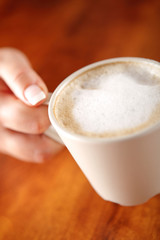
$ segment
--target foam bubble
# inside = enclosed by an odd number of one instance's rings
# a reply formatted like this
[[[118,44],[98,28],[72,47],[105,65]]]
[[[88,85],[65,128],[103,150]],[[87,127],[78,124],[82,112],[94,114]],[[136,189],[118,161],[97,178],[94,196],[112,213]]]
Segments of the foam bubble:
[[[138,129],[145,125],[149,121],[156,111],[158,104],[160,104],[160,77],[158,77],[152,67],[136,64],[120,64],[114,64],[96,69],[81,76],[76,79],[63,90],[57,99],[55,110],[56,116],[59,122],[64,126],[77,133],[88,135],[94,135],[105,136],[109,135],[113,136],[121,134],[123,135],[137,128]]]

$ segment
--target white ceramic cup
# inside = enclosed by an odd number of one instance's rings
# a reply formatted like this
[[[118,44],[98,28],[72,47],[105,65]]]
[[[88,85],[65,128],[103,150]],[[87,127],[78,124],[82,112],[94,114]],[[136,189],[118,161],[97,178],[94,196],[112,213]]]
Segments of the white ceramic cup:
[[[72,133],[61,127],[57,121],[54,115],[53,109],[56,97],[63,88],[72,80],[84,72],[101,65],[108,63],[119,61],[126,61],[133,60],[137,62],[148,62],[156,65],[160,68],[160,63],[155,61],[141,58],[115,58],[94,63],[77,71],[65,79],[57,88],[52,95],[49,102],[49,116],[52,126],[52,133],[50,128],[47,133],[48,134],[55,139],[55,130],[56,132],[56,140],[64,143],[79,166],[97,193],[104,199],[128,206],[141,204],[147,201],[147,200],[160,192],[160,123],[159,123],[144,130],[127,136],[112,138],[101,138],[87,137]]]

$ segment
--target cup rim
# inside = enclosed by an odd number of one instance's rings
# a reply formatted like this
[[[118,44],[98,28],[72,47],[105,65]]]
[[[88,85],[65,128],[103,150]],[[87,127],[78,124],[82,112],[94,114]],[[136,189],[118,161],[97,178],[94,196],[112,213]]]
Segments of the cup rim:
[[[71,74],[62,81],[57,87],[52,94],[49,103],[48,111],[50,120],[52,124],[58,132],[61,132],[70,138],[81,141],[90,142],[101,142],[99,143],[106,142],[117,142],[134,139],[138,137],[143,137],[141,136],[147,135],[160,128],[160,121],[148,127],[134,133],[129,134],[121,136],[111,137],[98,137],[86,136],[71,132],[65,128],[60,125],[55,116],[53,111],[53,107],[55,103],[56,98],[63,88],[71,81],[78,76],[86,71],[88,71],[95,67],[102,66],[109,63],[120,62],[125,62],[129,61],[134,62],[142,62],[156,65],[160,68],[160,63],[157,61],[151,59],[136,57],[119,57],[115,58],[111,58],[92,63],[84,67],[83,67],[76,71]]]

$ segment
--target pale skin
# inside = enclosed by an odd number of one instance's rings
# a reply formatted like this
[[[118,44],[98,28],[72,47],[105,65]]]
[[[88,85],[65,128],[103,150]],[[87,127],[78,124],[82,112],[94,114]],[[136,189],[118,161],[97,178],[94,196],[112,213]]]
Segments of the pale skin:
[[[10,48],[0,48],[0,152],[10,155],[18,159],[30,162],[40,163],[43,162],[57,154],[63,147],[63,146],[55,142],[43,134],[50,124],[48,117],[48,113],[47,106],[42,104],[46,99],[48,92],[46,85],[39,75],[35,72],[26,56],[18,50]],[[37,94],[34,102],[33,103],[29,92],[33,95]],[[40,89],[42,95],[38,95]],[[32,90],[32,92],[25,89]]]

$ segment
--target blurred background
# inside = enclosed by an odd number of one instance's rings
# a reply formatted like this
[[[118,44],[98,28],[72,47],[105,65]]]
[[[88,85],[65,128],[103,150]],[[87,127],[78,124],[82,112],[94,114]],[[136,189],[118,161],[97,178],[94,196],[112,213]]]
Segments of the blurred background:
[[[158,0],[81,0],[22,0],[0,0],[0,47],[7,46],[11,46],[22,50],[29,58],[35,68],[47,83],[50,91],[53,91],[57,84],[74,71],[87,64],[100,60],[108,58],[124,56],[133,56],[151,58],[156,60],[160,60],[159,54],[160,50],[160,1]]]

